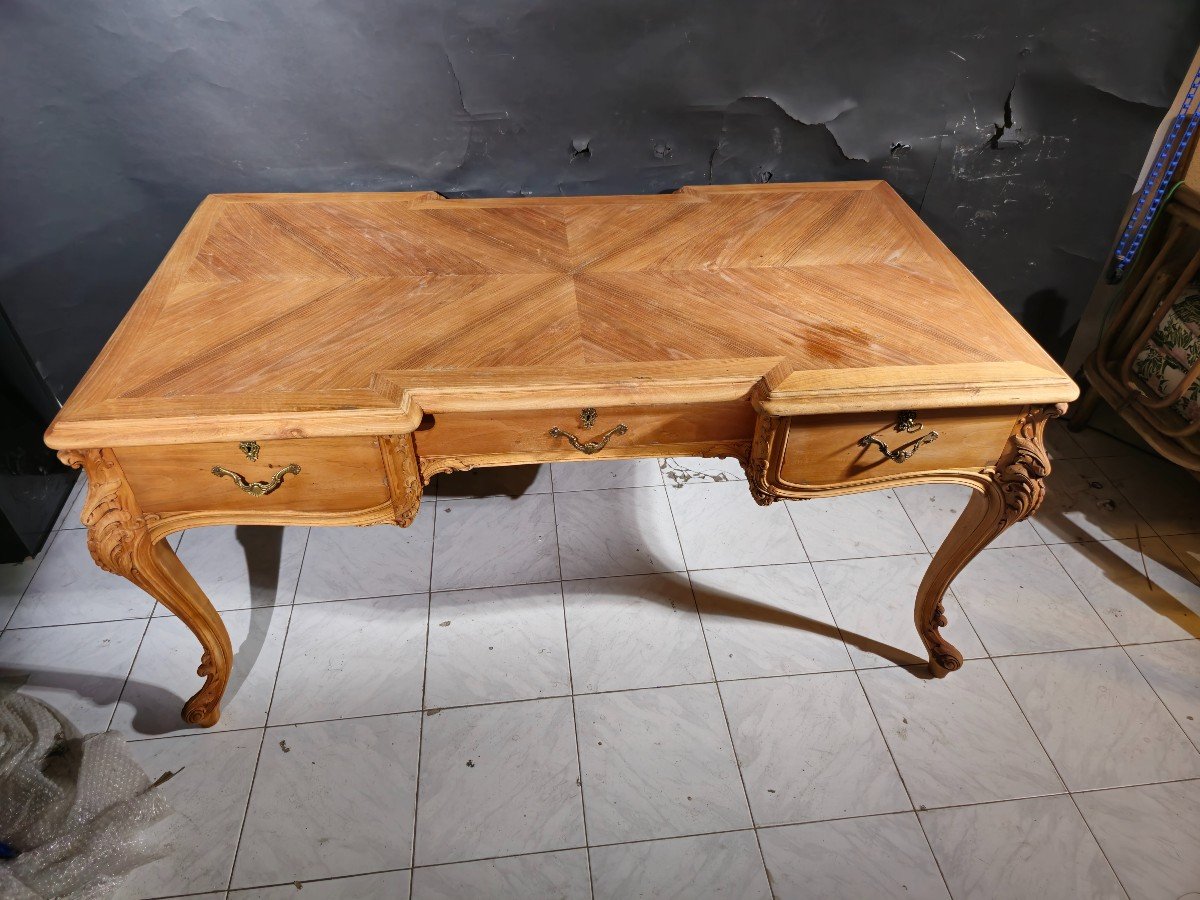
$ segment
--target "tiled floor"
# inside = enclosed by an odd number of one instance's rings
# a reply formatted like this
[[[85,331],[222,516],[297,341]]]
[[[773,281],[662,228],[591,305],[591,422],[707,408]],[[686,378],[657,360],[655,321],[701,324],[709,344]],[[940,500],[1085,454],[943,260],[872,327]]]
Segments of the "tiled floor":
[[[90,731],[119,728],[150,775],[177,772],[164,787],[180,815],[161,826],[173,855],[136,872],[123,897],[358,898],[1177,897],[1200,888],[1200,484],[1167,464],[1092,432],[1075,437],[1055,425],[1050,500],[1035,521],[1013,528],[955,582],[946,632],[969,660],[945,681],[925,678],[910,608],[922,572],[965,501],[965,488],[924,487],[757,508],[734,465],[712,460],[598,462],[442,476],[411,529],[210,528],[183,534],[178,551],[225,616],[237,654],[221,722],[210,731],[183,728],[178,707],[197,684],[198,649],[187,630],[139,591],[93,566],[72,509],[41,559],[0,569],[0,667]]]

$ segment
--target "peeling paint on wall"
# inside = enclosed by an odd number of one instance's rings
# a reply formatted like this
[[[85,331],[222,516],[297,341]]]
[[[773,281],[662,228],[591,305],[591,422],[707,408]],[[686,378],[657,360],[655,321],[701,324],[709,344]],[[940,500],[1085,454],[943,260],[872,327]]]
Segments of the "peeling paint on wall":
[[[994,292],[1053,352],[1061,352],[1100,268],[1149,142],[1200,37],[1200,7],[1183,0],[1146,0],[1135,7],[1114,0],[935,4],[647,0],[566,4],[534,0],[492,0],[488,4],[425,0],[70,0],[55,4],[10,0],[0,7],[0,70],[5,84],[0,263],[0,301],[55,392],[64,398],[122,316],[199,200],[210,191],[433,190],[450,195],[653,193],[698,183],[885,178]]]

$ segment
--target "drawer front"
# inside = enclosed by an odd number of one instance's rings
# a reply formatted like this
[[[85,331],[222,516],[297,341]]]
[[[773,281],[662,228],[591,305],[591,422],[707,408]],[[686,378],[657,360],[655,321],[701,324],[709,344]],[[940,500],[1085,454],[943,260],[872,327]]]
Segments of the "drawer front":
[[[252,461],[236,442],[116,448],[115,452],[143,511],[161,514],[194,511],[346,512],[374,508],[391,500],[378,438],[317,438],[258,442],[257,458]],[[232,474],[214,474],[214,466]],[[247,487],[241,486],[233,473],[243,478]]]
[[[630,407],[597,407],[595,418],[584,428],[583,411],[577,407],[559,409],[481,413],[441,413],[428,417],[414,434],[417,453],[422,460],[440,457],[474,457],[509,455],[515,459],[542,460],[663,455],[671,448],[682,449],[739,442],[750,442],[757,417],[748,400],[721,403]],[[604,443],[592,454],[573,447],[569,435],[582,445]]]
[[[867,479],[945,469],[979,469],[996,463],[1023,408],[1013,407],[919,411],[915,419],[922,427],[910,433],[896,431],[896,413],[863,413],[789,418],[772,449],[774,480],[782,486],[821,486]],[[884,443],[891,450],[902,448],[932,431],[939,433],[936,440],[916,446],[910,458],[900,463],[888,458],[877,445],[864,446],[859,442],[868,435]]]

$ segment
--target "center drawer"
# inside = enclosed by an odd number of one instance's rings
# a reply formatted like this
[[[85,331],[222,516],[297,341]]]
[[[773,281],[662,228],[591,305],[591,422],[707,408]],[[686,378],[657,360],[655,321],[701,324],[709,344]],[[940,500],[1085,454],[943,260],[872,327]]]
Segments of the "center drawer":
[[[757,416],[748,401],[678,405],[628,406],[484,412],[455,412],[427,415],[414,436],[418,456],[423,460],[441,457],[512,457],[512,462],[545,460],[651,456],[697,453],[710,446],[750,442]],[[585,449],[572,445],[571,437]]]
[[[264,440],[243,445],[231,442],[118,448],[114,450],[142,510],[161,514],[200,510],[326,512],[346,512],[364,510],[390,502],[390,495],[378,438],[366,437]]]

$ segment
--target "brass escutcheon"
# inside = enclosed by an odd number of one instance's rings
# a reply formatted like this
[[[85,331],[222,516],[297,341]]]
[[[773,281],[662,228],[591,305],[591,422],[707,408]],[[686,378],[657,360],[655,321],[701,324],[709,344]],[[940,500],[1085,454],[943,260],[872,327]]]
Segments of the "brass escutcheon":
[[[238,444],[239,449],[249,461],[257,461],[259,457],[261,448],[257,441],[243,441]]]
[[[595,407],[586,407],[581,410],[580,417],[580,425],[582,429],[587,430],[593,427],[596,422],[598,413]]]
[[[214,466],[211,470],[212,474],[219,477],[230,477],[240,489],[253,496],[265,496],[277,490],[283,482],[285,476],[289,474],[298,475],[301,471],[300,465],[292,464],[281,469],[268,481],[248,482],[244,476],[221,466]]]

